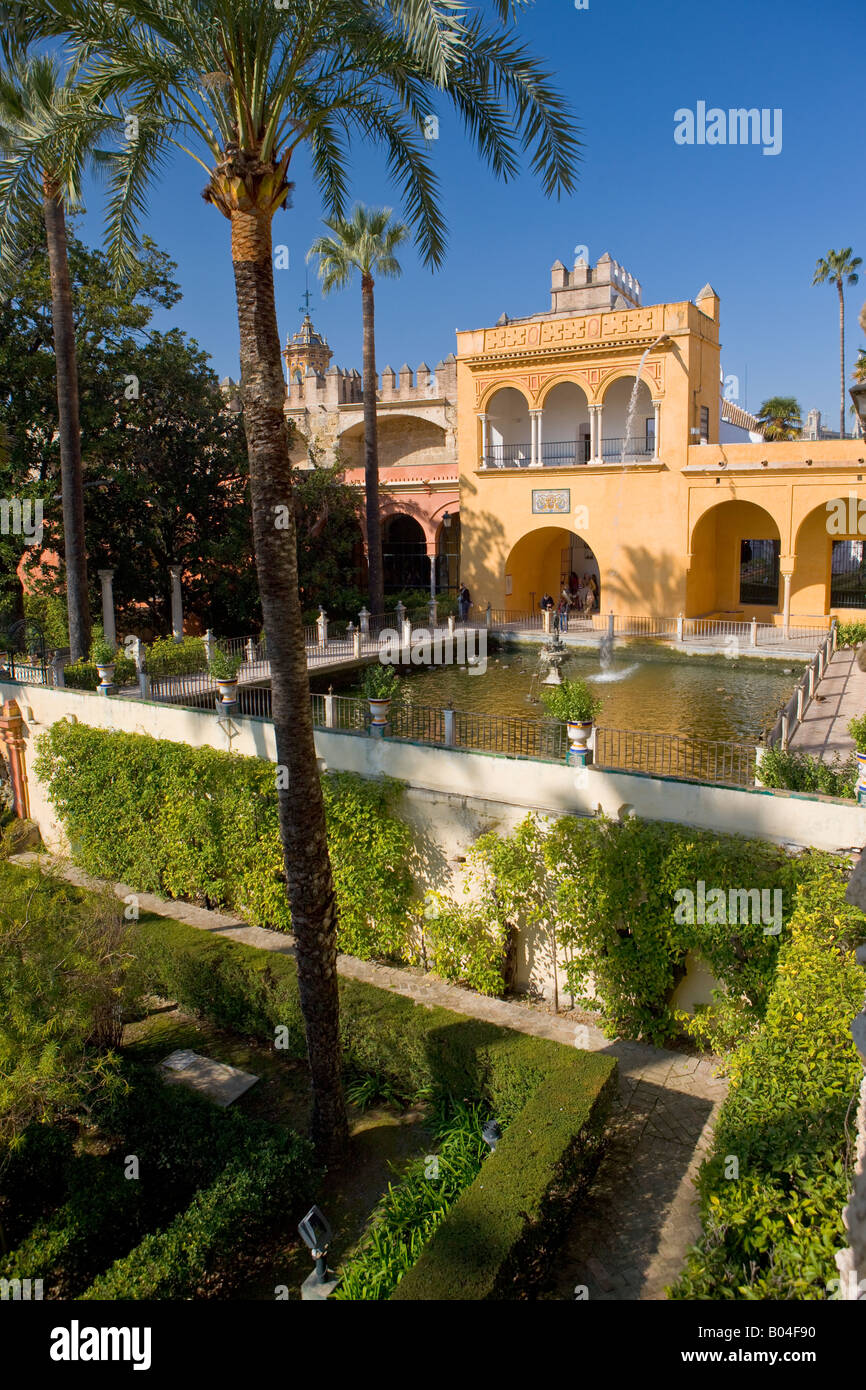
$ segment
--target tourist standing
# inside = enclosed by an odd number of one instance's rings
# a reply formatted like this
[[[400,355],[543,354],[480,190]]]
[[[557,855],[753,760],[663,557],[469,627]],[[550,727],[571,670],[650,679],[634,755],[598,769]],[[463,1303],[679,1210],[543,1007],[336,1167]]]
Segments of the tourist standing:
[[[461,584],[458,594],[458,616],[460,621],[465,623],[468,616],[471,603],[471,596],[465,584]]]

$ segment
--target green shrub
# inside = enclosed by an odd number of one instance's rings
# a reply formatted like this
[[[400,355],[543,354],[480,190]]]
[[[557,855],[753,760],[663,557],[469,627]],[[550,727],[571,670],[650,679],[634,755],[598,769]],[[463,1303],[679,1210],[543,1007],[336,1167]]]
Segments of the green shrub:
[[[789,936],[780,952],[775,981],[762,1025],[739,1047],[730,1064],[731,1086],[716,1127],[712,1152],[699,1173],[704,1232],[671,1296],[680,1299],[824,1299],[831,1280],[839,1278],[833,1255],[847,1244],[841,1214],[848,1195],[846,1120],[863,1073],[850,1033],[850,1022],[862,1005],[866,979],[852,952],[866,937],[866,919],[845,901],[845,874],[828,866],[799,888]],[[737,1160],[738,1176],[732,1176],[731,1158]]]
[[[128,973],[130,926],[114,893],[85,894],[34,868],[22,868],[0,859],[0,1144],[15,1144],[32,1123],[48,1124],[73,1114],[119,1084],[117,1053],[124,1011],[133,1008],[135,1000]]]
[[[804,792],[810,792],[849,799],[856,799],[856,786],[858,775],[857,763],[853,755],[843,762],[837,753],[831,763],[804,752],[787,751],[780,748],[771,748],[764,753],[757,773],[762,786]]]
[[[211,675],[217,681],[229,682],[236,680],[238,673],[243,662],[243,657],[242,653],[228,654],[218,647],[213,653],[208,668]]]
[[[64,667],[64,681],[66,686],[73,689],[96,690],[100,679],[95,662],[82,659]],[[134,661],[117,652],[114,659],[115,668],[113,682],[116,686],[121,687],[137,684],[138,674]]]
[[[394,698],[398,692],[400,684],[399,678],[394,667],[377,661],[368,666],[365,670],[363,684],[365,697],[369,700],[382,700]]]
[[[179,643],[170,637],[159,639],[152,644],[146,655],[146,670],[152,676],[166,676],[204,673],[209,667],[204,639],[200,637],[185,636]]]
[[[126,881],[134,890],[163,893],[241,912],[256,922],[289,931],[291,924],[278,822],[273,765],[264,760],[59,721],[41,738],[38,766],[81,866],[99,876]],[[407,865],[411,839],[409,828],[393,811],[401,786],[389,778],[373,781],[342,772],[322,779],[332,864],[338,901],[340,949],[359,956],[407,959],[411,878]]]
[[[234,1261],[288,1212],[300,1216],[310,1199],[314,1170],[311,1144],[294,1135],[282,1141],[270,1140],[245,1157],[232,1159],[209,1188],[196,1194],[188,1208],[164,1231],[149,1235],[120,1259],[81,1296],[85,1300],[122,1300],[185,1299],[193,1297],[221,1262]]]
[[[837,623],[837,644],[838,648],[857,647],[866,641],[866,623],[859,622]]]
[[[505,985],[504,970],[506,965],[508,933],[496,919],[491,920],[483,905],[461,904],[440,894],[428,893],[421,921],[421,942],[417,957],[423,960],[426,968],[449,981],[462,984],[485,995],[496,996],[502,993]]]
[[[848,733],[854,741],[857,751],[861,753],[866,753],[866,713],[864,715],[852,718],[848,724]]]
[[[541,698],[545,711],[550,717],[565,722],[589,722],[595,719],[602,707],[602,700],[594,696],[586,682],[581,680],[563,680],[559,685],[541,688]]]

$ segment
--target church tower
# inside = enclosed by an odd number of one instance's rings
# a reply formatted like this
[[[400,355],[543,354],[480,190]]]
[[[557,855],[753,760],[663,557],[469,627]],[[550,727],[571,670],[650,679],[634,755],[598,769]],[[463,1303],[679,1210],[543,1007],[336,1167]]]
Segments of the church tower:
[[[287,342],[283,354],[286,364],[287,381],[291,382],[296,379],[298,374],[304,379],[309,368],[319,374],[324,374],[328,367],[333,354],[325,338],[316,331],[307,311],[299,330]]]

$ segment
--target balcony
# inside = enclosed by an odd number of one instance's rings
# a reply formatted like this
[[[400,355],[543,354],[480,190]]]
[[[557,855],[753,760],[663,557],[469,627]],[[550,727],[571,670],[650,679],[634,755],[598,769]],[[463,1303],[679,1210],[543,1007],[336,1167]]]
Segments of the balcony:
[[[543,442],[540,447],[542,466],[559,467],[569,467],[587,465],[590,461],[590,439]],[[616,438],[603,439],[601,457],[604,462],[615,463],[621,461],[632,462],[654,458],[653,442],[643,437],[635,437],[630,439]],[[482,464],[483,468],[522,468],[531,466],[532,447],[530,442],[514,444],[490,444],[483,455]]]

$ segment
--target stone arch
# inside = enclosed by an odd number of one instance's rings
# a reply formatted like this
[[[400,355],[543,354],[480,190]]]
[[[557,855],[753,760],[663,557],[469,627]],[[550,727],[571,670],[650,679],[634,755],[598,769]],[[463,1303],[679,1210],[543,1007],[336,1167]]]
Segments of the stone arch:
[[[428,419],[408,412],[397,414],[380,411],[377,417],[377,443],[380,468],[405,466],[414,467],[444,461],[448,453],[446,430]],[[339,436],[339,444],[343,463],[347,469],[364,467],[364,423],[360,421],[345,429]]]
[[[484,456],[485,466],[521,466],[530,463],[532,451],[532,432],[527,395],[516,385],[502,383],[489,399],[484,412],[487,416],[487,444]]]
[[[541,463],[568,466],[589,461],[591,437],[588,395],[583,385],[565,377],[552,384],[543,396]]]
[[[766,508],[753,501],[729,498],[708,507],[695,522],[690,540],[690,563],[687,581],[687,616],[705,616],[713,613],[734,614],[744,619],[754,615],[765,617],[779,608],[779,563],[781,556],[781,530],[778,522]]]

